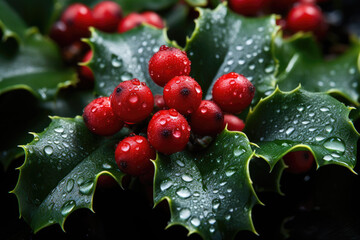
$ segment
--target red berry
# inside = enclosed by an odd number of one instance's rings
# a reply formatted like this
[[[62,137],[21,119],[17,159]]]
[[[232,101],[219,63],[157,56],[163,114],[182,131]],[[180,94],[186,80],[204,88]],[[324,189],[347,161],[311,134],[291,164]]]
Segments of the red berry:
[[[78,70],[79,76],[82,79],[89,81],[94,81],[94,78],[92,70],[89,67],[85,66],[79,66]],[[90,61],[92,57],[93,53],[90,49],[85,55],[82,60],[82,63],[86,63]]]
[[[136,135],[136,136],[127,137],[119,142],[115,151],[115,159],[117,164],[121,171],[127,174],[134,176],[139,176],[147,173],[152,170],[153,166],[152,162],[149,160],[155,160],[156,156],[156,153],[145,137]]]
[[[202,90],[199,84],[192,78],[188,76],[176,76],[166,84],[164,88],[163,94],[166,105],[170,108],[174,108],[180,113],[184,115],[190,114],[197,110],[201,102],[202,98]]]
[[[149,116],[153,108],[154,104],[154,99],[151,90],[147,87],[145,83],[141,82],[137,78],[130,80],[122,82],[116,87],[110,97],[111,105],[114,112],[119,118],[125,122],[130,123],[136,123],[140,122]]]
[[[240,14],[248,16],[253,16],[257,14],[258,12],[264,8],[267,2],[266,0],[229,0],[229,5],[232,10]]]
[[[147,133],[150,144],[158,151],[165,154],[171,154],[183,150],[186,146],[189,140],[190,134],[190,127],[186,119],[179,113],[174,109],[168,110],[161,110],[156,113],[152,118],[149,123]]]
[[[71,5],[62,13],[61,20],[62,21],[66,24],[70,31],[73,35],[78,37],[78,38],[91,36],[90,35],[89,27],[94,25],[94,22],[92,13],[90,9],[85,5],[80,3],[76,3]]]
[[[173,78],[177,76],[189,76],[191,68],[190,67],[191,63],[187,56],[187,54],[179,49],[162,45],[159,50],[159,51],[154,54],[149,61],[149,72],[150,76],[155,83],[162,87]]]
[[[145,22],[157,28],[164,28],[164,23],[161,17],[156,13],[152,11],[147,11],[140,14],[145,18]]]
[[[96,134],[105,136],[112,135],[116,133],[123,127],[124,123],[114,114],[110,105],[110,101],[109,97],[101,97],[96,99],[95,99],[87,105],[84,109],[83,117],[85,124],[89,130]]]
[[[168,109],[168,108],[165,103],[165,101],[163,97],[163,95],[155,95],[154,98],[154,107],[158,110],[163,110]]]
[[[242,120],[236,116],[231,114],[225,114],[224,117],[224,127],[225,127],[227,123],[227,129],[230,131],[242,131],[244,129],[245,125],[243,121],[244,120]]]
[[[299,2],[299,0],[271,0],[271,6],[273,11],[278,12],[285,12],[289,9],[297,2]]]
[[[305,31],[305,32],[310,31],[315,32],[322,24],[323,21],[324,23],[324,18],[322,12],[320,8],[314,4],[308,3],[302,3],[293,7],[290,11],[287,17],[287,28],[292,31],[294,32]]]
[[[144,21],[145,23],[145,19],[141,14],[137,13],[133,12],[135,13],[131,13],[125,17],[119,22],[118,27],[118,32],[121,33],[128,31],[136,27],[141,25]]]
[[[194,133],[201,135],[207,135],[211,136],[220,133],[224,128],[224,118],[223,113],[219,106],[215,103],[211,101],[207,100],[203,100],[200,105],[198,109],[191,115],[191,119],[190,124],[192,129]]]
[[[70,44],[74,41],[76,40],[72,34],[70,32],[67,26],[64,22],[60,21],[58,21],[54,23],[51,29],[49,34],[50,38],[54,40],[58,45],[62,47]]]
[[[212,91],[213,101],[218,104],[221,109],[226,112],[233,113],[238,113],[240,112],[249,106],[254,96],[255,92],[255,88],[251,82],[246,78],[244,76],[237,73],[232,72],[222,76],[218,78],[213,87]]]
[[[93,9],[94,26],[98,29],[105,32],[116,32],[120,19],[121,21],[122,15],[122,10],[120,6],[116,3],[112,1],[104,1],[95,5]]]
[[[283,158],[283,159],[285,163],[288,167],[286,170],[289,172],[296,174],[304,173],[309,171],[312,167],[314,162],[314,157],[311,152],[307,151],[297,151],[295,152],[291,152],[286,154]]]

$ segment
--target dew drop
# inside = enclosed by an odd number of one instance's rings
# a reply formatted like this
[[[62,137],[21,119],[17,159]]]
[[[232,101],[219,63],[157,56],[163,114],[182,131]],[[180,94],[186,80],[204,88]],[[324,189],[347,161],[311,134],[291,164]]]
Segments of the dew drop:
[[[103,163],[102,165],[103,169],[110,169],[113,167],[111,165],[107,163]]]
[[[53,148],[50,146],[45,146],[44,151],[47,155],[51,155],[53,152]]]
[[[80,185],[79,189],[80,193],[87,195],[91,193],[94,185],[93,181],[89,180],[91,181],[88,181],[84,183],[81,185]]]
[[[134,94],[130,96],[128,100],[130,104],[136,104],[139,100],[139,96],[138,98],[137,94]]]
[[[120,77],[120,78],[122,81],[126,81],[132,79],[133,75],[132,74],[128,72],[124,72]]]
[[[235,149],[233,152],[234,156],[237,157],[243,154],[245,151],[244,149]]]
[[[67,182],[66,189],[67,192],[71,192],[74,186],[74,180],[73,179],[69,179]]]
[[[189,175],[184,175],[186,174],[182,175],[182,180],[186,182],[192,182],[193,181],[193,177]]]
[[[180,138],[181,136],[182,135],[180,130],[179,129],[175,129],[173,132],[173,137],[176,138]]]
[[[321,110],[319,111],[325,112],[329,111],[329,108],[325,107],[323,107],[319,109]]]
[[[180,188],[176,190],[176,194],[180,197],[183,198],[187,198],[191,196],[191,194],[190,190],[186,187],[180,187]]]
[[[323,160],[327,161],[331,161],[333,159],[331,155],[325,155],[323,158]]]
[[[162,191],[166,190],[172,186],[173,184],[173,182],[169,179],[162,181],[160,185],[160,190]]]
[[[230,168],[226,170],[225,173],[226,176],[229,177],[236,173],[236,170],[234,168]]]
[[[122,146],[120,147],[123,152],[128,152],[130,149],[130,144],[126,142],[124,142],[120,145]]]
[[[61,207],[61,214],[64,216],[68,215],[71,211],[75,208],[76,204],[74,200],[71,200],[67,202]]]
[[[195,217],[191,219],[191,224],[196,227],[198,227],[200,224],[200,220],[197,218]]]
[[[295,128],[294,127],[290,127],[286,130],[285,134],[286,132],[286,135],[290,135],[294,132]]]
[[[333,131],[333,127],[329,125],[328,124],[325,128],[325,130],[329,133],[331,133]]]
[[[187,208],[185,208],[181,210],[180,213],[180,218],[186,220],[184,219],[188,219],[191,215],[191,211]]]
[[[64,128],[60,127],[59,128],[55,128],[54,131],[58,133],[63,133],[64,132]]]
[[[219,199],[214,199],[212,202],[212,209],[216,211],[217,209],[218,211],[218,207],[219,208],[221,203]]]
[[[345,146],[343,142],[340,138],[333,137],[328,139],[324,142],[323,146],[327,149],[333,152],[335,152],[339,154],[343,154],[345,151]]]

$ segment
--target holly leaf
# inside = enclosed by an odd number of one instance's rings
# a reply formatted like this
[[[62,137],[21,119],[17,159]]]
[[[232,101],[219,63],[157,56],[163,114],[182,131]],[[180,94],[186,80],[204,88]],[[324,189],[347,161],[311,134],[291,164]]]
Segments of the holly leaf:
[[[157,85],[152,81],[148,72],[148,62],[154,53],[158,51],[161,45],[168,44],[163,31],[149,26],[142,25],[142,26],[122,34],[105,34],[92,28],[92,36],[88,41],[93,51],[93,57],[87,65],[93,70],[95,78],[95,90],[99,95],[108,96],[112,93],[115,87],[122,81],[131,80],[129,79],[137,78],[141,81],[146,83],[150,88],[154,94],[162,94],[162,88]]]
[[[27,221],[35,232],[47,226],[57,223],[63,228],[65,220],[70,213],[80,208],[87,208],[92,210],[92,201],[97,180],[100,175],[105,173],[112,176],[120,183],[124,174],[120,172],[114,160],[114,147],[120,137],[130,133],[125,128],[118,137],[106,140],[91,133],[86,127],[81,117],[69,118],[51,117],[52,121],[48,128],[43,132],[39,134],[34,134],[34,140],[23,147],[26,155],[25,163],[20,168],[20,174],[18,182],[13,192],[18,198],[21,216]]]
[[[278,83],[280,88],[287,91],[294,89],[301,83],[303,89],[314,92],[325,92],[338,97],[343,98],[355,105],[359,105],[360,79],[359,64],[360,42],[354,42],[347,52],[337,58],[328,61],[323,59],[319,47],[313,38],[309,35],[298,34],[287,40],[283,40],[280,36],[276,41],[276,56],[279,60],[279,68]]]
[[[154,201],[157,204],[165,199],[169,202],[171,213],[171,219],[168,226],[177,225],[181,225],[185,227],[189,230],[189,234],[197,233],[205,239],[232,239],[239,230],[247,230],[255,232],[251,218],[251,210],[259,201],[252,187],[249,172],[249,162],[253,155],[248,139],[243,133],[224,130],[209,147],[200,152],[192,153],[185,151],[169,155],[165,155],[159,154],[155,162]]]
[[[76,83],[77,78],[74,70],[66,68],[63,65],[62,60],[57,48],[54,43],[38,34],[34,34],[27,37],[23,44],[19,45],[19,50],[14,55],[0,55],[0,94],[17,89],[25,89],[29,91],[41,100],[49,100],[54,98],[60,88],[67,87]]]
[[[190,6],[195,7],[205,7],[207,4],[207,0],[185,0]]]
[[[17,14],[5,1],[1,0],[0,3],[0,30],[2,38],[2,41],[5,42],[9,38],[13,38],[17,40],[18,42],[22,37],[23,39],[26,30],[26,26],[22,19],[21,19]]]
[[[190,39],[188,39],[185,49],[191,61],[191,74],[199,83],[206,94],[206,98],[210,99],[212,87],[215,81],[221,76],[230,72],[235,72],[242,74],[250,80],[257,89],[255,99],[259,99],[263,95],[271,93],[275,87],[275,82],[274,73],[276,69],[276,64],[273,58],[272,47],[274,37],[278,29],[275,23],[275,16],[270,16],[258,18],[247,18],[233,12],[228,9],[225,4],[220,4],[215,10],[205,9],[199,9],[200,16],[196,21],[196,27]]]
[[[2,109],[2,114],[8,117],[0,119],[0,130],[6,138],[2,138],[0,141],[0,162],[6,170],[12,160],[23,155],[24,153],[23,149],[17,146],[20,144],[26,144],[32,140],[32,136],[27,133],[31,131],[40,132],[49,125],[50,121],[49,116],[75,117],[77,115],[81,115],[85,106],[94,98],[92,91],[86,90],[87,91],[81,90],[67,89],[64,91],[60,91],[55,101],[40,101],[34,97],[31,93],[23,90],[13,91],[7,93],[0,96],[0,109]]]
[[[256,149],[256,155],[266,160],[272,168],[286,153],[295,150],[308,150],[312,152],[319,167],[329,164],[335,164],[342,165],[352,170],[356,163],[357,141],[359,136],[348,116],[351,109],[332,97],[324,93],[312,93],[302,89],[300,87],[290,92],[283,92],[278,89],[270,96],[260,101],[254,109],[249,113],[244,131],[252,141],[260,147]]]

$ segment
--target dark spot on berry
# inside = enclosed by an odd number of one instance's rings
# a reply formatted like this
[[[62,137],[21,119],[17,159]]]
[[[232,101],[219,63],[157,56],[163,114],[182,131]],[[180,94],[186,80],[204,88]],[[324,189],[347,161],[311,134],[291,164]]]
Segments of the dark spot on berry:
[[[120,167],[124,169],[128,168],[127,167],[127,162],[123,161],[120,162]]]
[[[255,87],[252,85],[251,84],[248,88],[250,92],[251,93],[255,92]]]
[[[119,86],[116,90],[116,93],[118,93],[122,92],[122,88],[120,87]]]
[[[83,115],[83,119],[86,124],[88,121],[88,119],[87,115]]]
[[[216,121],[219,121],[223,120],[223,114],[221,112],[217,112],[216,111],[215,116]]]
[[[162,131],[161,129],[161,135],[166,138],[168,138],[171,134],[171,130],[167,129],[163,129]]]
[[[303,155],[306,160],[309,160],[310,156],[308,152],[304,152]]]
[[[190,90],[187,88],[185,87],[181,89],[180,94],[183,96],[188,96],[190,94]]]
[[[70,27],[73,25],[74,25],[74,21],[71,19],[66,19],[66,24],[69,28]]]

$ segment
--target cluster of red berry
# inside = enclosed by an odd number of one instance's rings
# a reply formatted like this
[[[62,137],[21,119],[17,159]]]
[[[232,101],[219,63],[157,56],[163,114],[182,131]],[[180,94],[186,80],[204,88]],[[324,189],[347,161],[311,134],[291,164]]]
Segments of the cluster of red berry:
[[[89,61],[92,57],[92,52],[85,43],[81,42],[81,38],[85,38],[90,36],[89,27],[93,27],[104,32],[113,33],[123,33],[136,27],[143,23],[151,25],[157,28],[164,28],[165,25],[161,17],[156,13],[152,11],[148,11],[141,13],[132,12],[123,18],[122,7],[113,1],[104,1],[98,3],[91,9],[87,6],[81,3],[75,3],[67,7],[62,14],[59,21],[55,22],[50,32],[50,36],[60,47],[64,49],[65,59],[69,62],[73,62],[77,63],[79,60],[84,63]],[[80,66],[78,69],[79,78],[86,81],[93,81],[94,78],[91,70],[85,66]],[[73,61],[73,56],[76,56]]]
[[[255,89],[251,82],[241,75],[233,72],[224,75],[217,79],[212,89],[213,100],[202,100],[202,88],[194,79],[190,77],[191,63],[184,51],[171,47],[161,46],[159,51],[154,54],[149,62],[149,74],[154,82],[163,88],[163,95],[154,96],[148,86],[137,79],[128,80],[120,83],[109,97],[101,97],[94,100],[85,107],[83,115],[85,124],[93,133],[106,136],[115,134],[126,124],[131,126],[138,123],[147,123],[146,119],[151,118],[148,123],[146,133],[147,138],[140,135],[134,135],[126,138],[118,143],[115,153],[115,158],[119,167],[123,172],[135,176],[142,176],[153,168],[150,159],[156,158],[155,150],[165,154],[171,154],[183,150],[189,141],[191,132],[196,136],[214,136],[223,130],[227,124],[229,130],[241,131],[244,126],[244,122],[233,114],[238,113],[248,107],[254,97]],[[151,116],[155,105],[157,112]],[[224,118],[223,111],[227,113]]]
[[[326,33],[327,25],[321,9],[317,4],[327,0],[229,0],[229,5],[232,10],[242,15],[251,16],[259,15],[263,13],[280,13],[284,18],[278,20],[278,24],[288,33],[295,33],[300,31],[309,32],[313,32],[318,37],[322,37]]]

